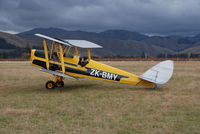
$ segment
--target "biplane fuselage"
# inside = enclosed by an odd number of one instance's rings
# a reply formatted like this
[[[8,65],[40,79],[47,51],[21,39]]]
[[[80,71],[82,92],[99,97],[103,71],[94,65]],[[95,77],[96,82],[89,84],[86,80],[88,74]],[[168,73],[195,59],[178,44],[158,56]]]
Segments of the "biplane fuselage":
[[[76,56],[72,57],[64,57],[64,61],[65,73],[66,74],[75,78],[85,78],[101,80],[112,82],[116,82],[121,83],[136,85],[151,87],[155,87],[154,83],[153,83],[146,81],[143,80],[136,75],[133,74],[110,66],[90,59],[86,65],[82,67],[79,63],[81,58],[79,56]],[[31,64],[32,64],[40,68],[47,69],[45,56],[44,52],[43,52],[39,50],[32,50],[31,55]],[[58,61],[50,60],[49,61],[49,69],[53,71],[62,72],[62,63]]]
[[[82,78],[86,78],[106,81],[110,82],[114,82],[142,86],[153,88],[154,87],[159,86],[165,83],[169,80],[172,75],[173,71],[173,61],[164,61],[158,64],[147,71],[143,74],[139,76],[104,64],[100,62],[95,61],[91,59],[91,51],[90,53],[91,48],[102,48],[102,47],[94,43],[88,41],[82,40],[63,40],[56,38],[54,38],[39,34],[35,35],[44,39],[43,42],[44,51],[40,50],[32,49],[31,52],[30,63],[42,69],[39,70],[49,74],[54,77],[46,83],[46,88],[51,89],[55,87],[63,87],[64,85],[63,78],[76,78],[74,79]],[[87,56],[80,56],[79,48],[87,49]],[[48,47],[46,39],[52,41],[51,47]],[[72,52],[72,54],[69,53]]]

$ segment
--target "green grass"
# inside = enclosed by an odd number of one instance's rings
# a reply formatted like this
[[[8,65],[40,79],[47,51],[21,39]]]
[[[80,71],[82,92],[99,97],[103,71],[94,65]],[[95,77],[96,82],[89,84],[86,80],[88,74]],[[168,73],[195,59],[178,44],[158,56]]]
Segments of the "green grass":
[[[120,134],[189,134],[187,133],[196,134],[200,133],[200,90],[199,86],[200,78],[200,62],[175,62],[175,71],[173,77],[169,82],[158,89],[147,89],[140,87],[130,85],[111,83],[100,81],[84,79],[77,80],[65,79],[65,88],[61,88],[51,91],[45,89],[44,85],[48,78],[45,74],[41,72],[36,68],[26,63],[0,63],[1,76],[0,83],[0,133],[5,134],[13,134],[17,133],[24,134],[55,134],[53,133],[65,134]],[[137,74],[141,74],[149,68],[158,62],[107,62],[105,63]]]

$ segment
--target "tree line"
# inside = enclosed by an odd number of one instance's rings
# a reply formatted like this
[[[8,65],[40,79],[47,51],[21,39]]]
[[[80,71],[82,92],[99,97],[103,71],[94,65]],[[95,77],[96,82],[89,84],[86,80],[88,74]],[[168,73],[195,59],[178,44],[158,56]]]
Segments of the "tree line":
[[[101,57],[93,56],[93,58],[200,58],[200,54],[188,53],[172,54],[165,53],[161,53],[159,54],[155,57],[147,56],[149,55],[143,52],[140,56],[125,56],[121,55],[109,56],[103,56]],[[1,50],[0,53],[0,57],[1,59],[18,58],[23,58],[28,59],[30,55],[30,49],[31,49],[27,44],[27,47],[25,48],[18,48],[16,47],[15,49],[11,48],[6,50],[6,51]],[[37,48],[37,49],[40,47],[34,47],[32,48]],[[41,47],[40,48],[41,50]]]

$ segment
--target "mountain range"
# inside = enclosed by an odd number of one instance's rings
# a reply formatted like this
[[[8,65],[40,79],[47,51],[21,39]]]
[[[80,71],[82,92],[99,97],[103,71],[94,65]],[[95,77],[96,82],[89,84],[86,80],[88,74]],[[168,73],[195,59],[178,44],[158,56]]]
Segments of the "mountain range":
[[[96,33],[98,32],[74,31],[70,31],[62,29],[56,28],[36,28],[31,30],[19,33],[15,35],[0,32],[0,57],[2,52],[3,53],[8,55],[12,52],[18,50],[23,49],[28,49],[31,47],[41,47],[42,45],[41,43],[42,39],[35,36],[34,34],[37,33],[43,34],[49,36],[55,37],[63,39],[78,39],[87,40],[98,44],[104,47],[101,49],[96,49],[92,50],[94,55],[100,57],[140,57],[144,56],[152,57],[156,57],[160,54],[176,55],[177,54],[200,54],[200,34],[192,37],[174,36],[164,36],[166,37],[158,36],[149,36],[136,32],[129,31],[123,30],[109,30],[102,32]],[[22,53],[24,52],[26,51],[22,51]]]

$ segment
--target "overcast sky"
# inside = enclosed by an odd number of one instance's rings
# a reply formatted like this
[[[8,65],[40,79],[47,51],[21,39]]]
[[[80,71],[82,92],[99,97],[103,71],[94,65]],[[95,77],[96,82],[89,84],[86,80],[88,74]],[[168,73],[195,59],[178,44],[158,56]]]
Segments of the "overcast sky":
[[[20,32],[32,29],[38,27],[54,27],[63,28],[67,30],[78,30],[95,31],[97,32],[109,29],[123,29],[127,30],[140,32],[142,33],[167,35],[172,34],[193,34],[200,33],[200,0],[0,0],[0,30],[7,31],[13,31]]]

